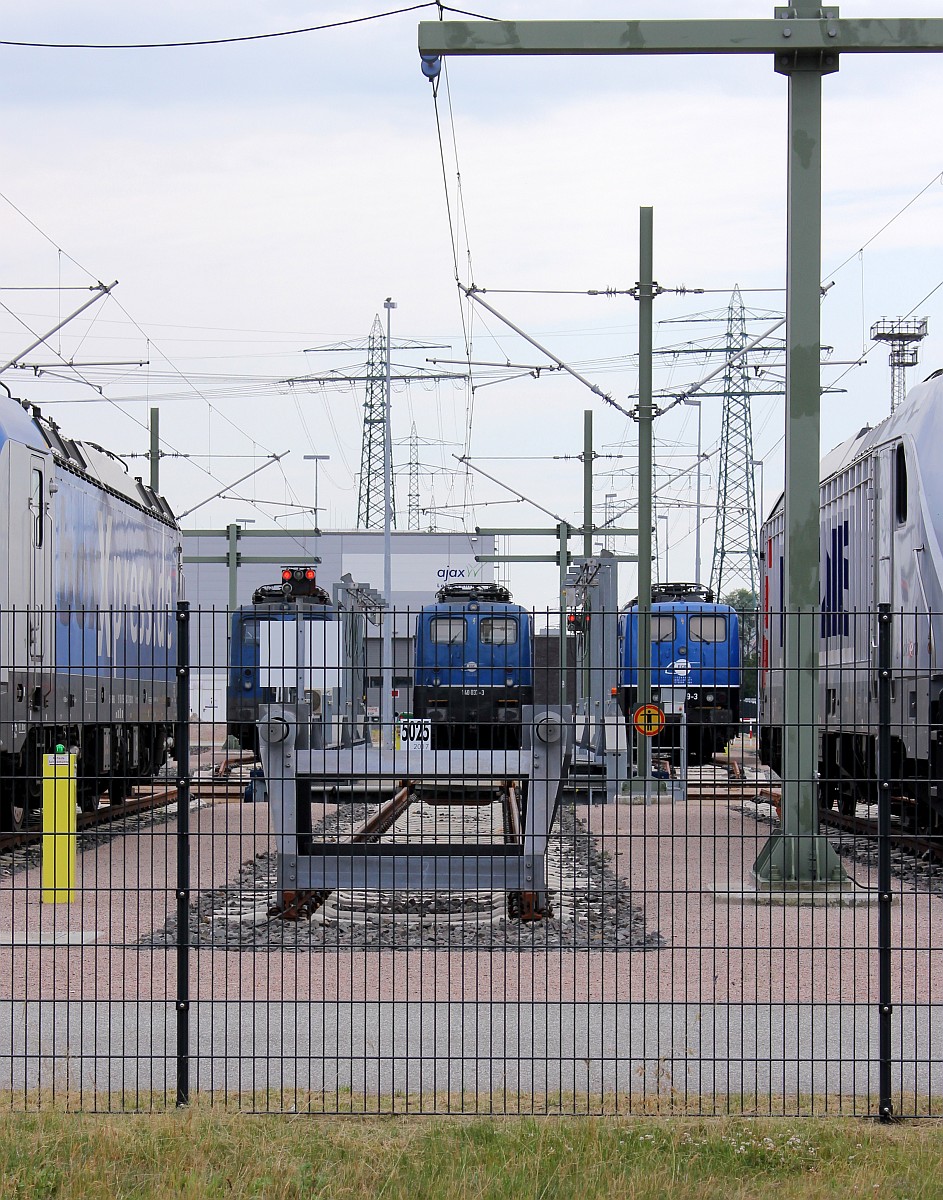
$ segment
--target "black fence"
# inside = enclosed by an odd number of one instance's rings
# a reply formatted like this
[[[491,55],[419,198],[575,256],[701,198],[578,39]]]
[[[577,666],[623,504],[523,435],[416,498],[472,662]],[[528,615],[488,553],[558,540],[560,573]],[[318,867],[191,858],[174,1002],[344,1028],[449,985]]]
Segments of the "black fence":
[[[256,1111],[331,1113],[432,1112],[936,1115],[943,1092],[939,926],[943,921],[942,670],[933,618],[924,613],[759,614],[736,623],[729,614],[679,611],[652,624],[651,664],[639,671],[626,614],[582,611],[560,631],[559,614],[471,607],[432,626],[418,613],[396,613],[389,641],[354,608],[332,612],[296,602],[253,615],[179,608],[175,614],[0,613],[0,959],[6,984],[0,1011],[0,1093],[10,1108],[53,1106],[98,1111],[158,1109],[200,1100]]]

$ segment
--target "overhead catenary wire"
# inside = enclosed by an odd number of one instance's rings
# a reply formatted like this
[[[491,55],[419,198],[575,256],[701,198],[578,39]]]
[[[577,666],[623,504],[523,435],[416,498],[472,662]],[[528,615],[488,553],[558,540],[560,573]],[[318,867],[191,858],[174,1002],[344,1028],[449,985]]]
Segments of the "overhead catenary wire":
[[[10,40],[0,39],[0,45],[22,48],[74,50],[133,50],[172,49],[235,44],[285,38],[365,23],[430,7],[439,7],[434,0],[395,9],[316,25],[262,33],[202,39],[187,39],[159,42],[110,43],[64,43]]]

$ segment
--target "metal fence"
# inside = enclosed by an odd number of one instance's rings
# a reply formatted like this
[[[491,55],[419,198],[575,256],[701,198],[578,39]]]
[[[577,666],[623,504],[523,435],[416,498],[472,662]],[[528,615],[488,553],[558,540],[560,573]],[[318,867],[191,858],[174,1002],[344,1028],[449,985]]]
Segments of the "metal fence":
[[[559,614],[470,610],[416,636],[412,674],[386,699],[356,646],[364,631],[352,614],[317,612],[285,604],[275,618],[187,608],[167,614],[0,614],[0,963],[0,1091],[10,1107],[57,1106],[96,1110],[156,1109],[201,1099],[253,1111],[576,1113],[610,1112],[935,1114],[943,1089],[938,922],[942,921],[940,691],[933,617],[887,611],[815,615],[817,670],[796,714],[788,720],[783,647],[800,622],[776,612],[740,620],[741,665],[720,655],[731,629],[681,612],[653,626],[651,673],[633,674],[624,613],[578,613],[560,640]],[[789,777],[793,761],[813,763],[810,773]],[[759,689],[760,721],[746,700]]]

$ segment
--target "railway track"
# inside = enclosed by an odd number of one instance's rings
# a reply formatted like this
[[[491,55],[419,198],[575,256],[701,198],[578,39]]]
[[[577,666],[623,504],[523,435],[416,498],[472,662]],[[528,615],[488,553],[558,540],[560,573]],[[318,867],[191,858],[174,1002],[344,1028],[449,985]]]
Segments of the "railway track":
[[[161,789],[145,795],[132,796],[119,805],[104,804],[91,811],[78,812],[76,818],[77,833],[102,825],[114,822],[174,803],[178,800],[176,786]],[[23,830],[0,833],[0,852],[39,842],[44,834],[39,825]]]
[[[877,840],[879,833],[877,819],[842,813],[836,809],[820,810],[820,821],[823,826],[862,837]],[[936,861],[943,862],[943,838],[916,834],[900,829],[892,829],[890,836],[891,843],[920,857]]]
[[[103,796],[94,810],[77,812],[76,831],[80,833],[99,826],[119,821],[176,803],[177,791],[176,784],[169,786],[154,783],[147,791],[147,785],[118,805],[112,805]],[[198,774],[191,778],[191,799],[235,799],[241,796],[245,783],[215,771],[211,775]],[[0,853],[39,842],[43,832],[38,822],[25,830],[0,832]]]

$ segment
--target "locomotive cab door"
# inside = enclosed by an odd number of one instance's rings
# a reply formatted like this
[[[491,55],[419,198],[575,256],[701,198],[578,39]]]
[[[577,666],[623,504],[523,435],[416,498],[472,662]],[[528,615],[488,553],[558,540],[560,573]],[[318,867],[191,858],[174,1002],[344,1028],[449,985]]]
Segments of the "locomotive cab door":
[[[47,461],[37,455],[31,455],[29,465],[29,498],[24,543],[29,560],[28,569],[28,582],[27,650],[31,665],[42,665],[44,655],[52,653],[52,630],[51,573],[48,566],[51,540],[51,522],[49,518]]]

